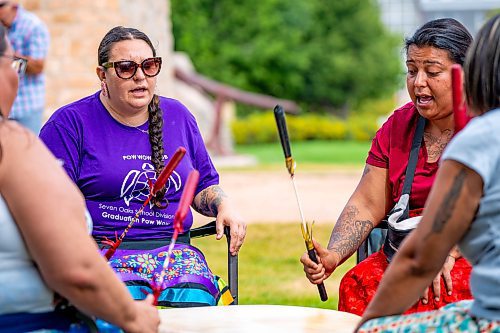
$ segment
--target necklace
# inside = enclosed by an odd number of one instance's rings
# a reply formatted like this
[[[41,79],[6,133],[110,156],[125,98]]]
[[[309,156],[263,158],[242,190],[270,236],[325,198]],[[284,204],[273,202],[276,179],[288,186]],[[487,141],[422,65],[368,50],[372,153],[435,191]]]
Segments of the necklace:
[[[123,121],[127,126],[135,129],[147,135],[149,135],[149,132],[146,130],[144,130],[136,126],[131,125],[131,124],[124,120]]]
[[[145,130],[143,130],[137,127],[134,127],[134,128],[147,135],[149,135],[149,132]]]

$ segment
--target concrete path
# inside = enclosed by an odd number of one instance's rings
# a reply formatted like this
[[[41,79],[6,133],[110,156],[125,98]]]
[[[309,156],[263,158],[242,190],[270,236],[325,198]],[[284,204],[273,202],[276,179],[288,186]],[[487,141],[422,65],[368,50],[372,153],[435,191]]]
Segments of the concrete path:
[[[291,181],[284,167],[283,170],[261,171],[251,171],[219,170],[222,187],[234,203],[242,216],[249,223],[278,222],[300,222],[300,216]],[[296,171],[295,180],[305,219],[317,223],[323,223],[334,224],[347,201],[357,185],[362,172],[361,168],[342,170]],[[199,224],[213,220],[195,213],[195,223]]]

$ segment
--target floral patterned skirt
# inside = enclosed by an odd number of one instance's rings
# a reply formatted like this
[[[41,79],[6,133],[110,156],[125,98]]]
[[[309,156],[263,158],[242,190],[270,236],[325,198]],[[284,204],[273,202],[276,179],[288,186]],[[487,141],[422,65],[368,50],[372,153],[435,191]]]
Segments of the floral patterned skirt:
[[[198,248],[188,244],[176,243],[169,261],[168,269],[164,277],[164,288],[158,300],[158,305],[164,307],[185,307],[218,305],[220,301],[227,302],[227,292],[222,280],[211,272],[204,256]],[[144,299],[148,293],[152,293],[151,281],[159,281],[168,250],[169,245],[151,250],[135,250],[118,248],[109,262],[110,266],[116,271],[135,299]]]
[[[365,323],[358,331],[358,333],[402,332],[400,333],[409,332],[415,333],[422,332],[435,332],[448,333],[457,332],[500,333],[500,321],[493,321],[486,319],[478,318],[471,316],[470,311],[473,301],[471,300],[465,300],[456,303],[452,303],[434,311],[430,311],[397,316],[392,316],[373,319]]]
[[[369,303],[375,294],[382,277],[388,266],[388,262],[382,248],[364,260],[347,272],[342,279],[339,288],[339,299],[338,310],[355,314],[361,316]],[[456,261],[451,273],[453,288],[452,295],[448,295],[443,281],[441,278],[441,292],[439,301],[435,301],[432,288],[429,288],[428,300],[428,304],[423,304],[420,300],[404,313],[406,314],[434,310],[450,303],[473,298],[470,289],[469,281],[472,267],[463,257]]]

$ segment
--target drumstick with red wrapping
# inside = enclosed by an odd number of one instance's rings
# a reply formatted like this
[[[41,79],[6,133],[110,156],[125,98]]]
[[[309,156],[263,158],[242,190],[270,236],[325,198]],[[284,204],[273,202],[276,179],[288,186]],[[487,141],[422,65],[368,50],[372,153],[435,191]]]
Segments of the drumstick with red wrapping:
[[[154,305],[158,305],[158,299],[163,289],[164,280],[165,276],[168,271],[168,267],[170,262],[170,258],[177,239],[179,234],[183,232],[182,224],[188,213],[191,204],[193,200],[195,191],[199,180],[199,172],[196,170],[192,170],[188,176],[179,204],[178,208],[174,216],[174,233],[171,239],[160,276],[158,282],[152,282],[152,286],[154,298]]]
[[[136,213],[129,223],[120,236],[116,236],[115,241],[111,240],[106,237],[102,242],[102,244],[109,246],[109,247],[105,254],[106,259],[109,260],[114,254],[122,242],[124,238],[133,225],[138,219],[143,210],[150,201],[165,185],[169,177],[185,155],[186,151],[185,147],[179,147],[174,154],[162,171],[153,185],[150,179],[148,179],[149,186],[150,188],[150,192],[147,198],[141,207]]]
[[[454,136],[455,135],[464,128],[471,118],[467,115],[463,97],[462,69],[462,67],[458,64],[453,64],[452,67],[452,89],[453,109],[455,128]]]
[[[316,263],[319,263],[312,240],[312,227],[306,221],[304,217],[294,178],[296,164],[292,157],[290,143],[286,123],[284,109],[278,104],[274,109],[274,113],[279,135],[285,158],[286,167],[290,175],[301,219],[301,229],[308,253],[310,259]],[[328,298],[324,283],[321,283],[317,285],[321,300],[325,302]]]

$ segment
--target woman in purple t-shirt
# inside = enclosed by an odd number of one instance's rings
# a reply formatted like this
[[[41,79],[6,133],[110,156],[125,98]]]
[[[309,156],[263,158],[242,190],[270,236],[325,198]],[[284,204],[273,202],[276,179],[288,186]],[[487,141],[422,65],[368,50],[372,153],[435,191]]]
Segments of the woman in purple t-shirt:
[[[110,261],[111,266],[118,272],[136,300],[144,297],[144,291],[150,291],[150,281],[157,281],[165,258],[166,250],[173,232],[173,221],[188,174],[193,168],[199,171],[200,177],[192,207],[203,215],[217,217],[217,239],[222,238],[223,226],[229,226],[231,230],[230,252],[234,255],[239,251],[246,233],[246,225],[236,213],[219,185],[219,178],[206,149],[194,117],[179,101],[158,96],[154,93],[156,86],[156,75],[160,72],[162,59],[158,57],[150,39],[143,33],[133,28],[115,27],[105,35],[99,46],[97,74],[101,83],[101,91],[65,106],[55,112],[42,129],[40,137],[63,163],[67,172],[83,193],[94,224],[93,235],[99,244],[106,238],[114,239],[116,233],[121,234],[150,193],[148,178],[154,182],[166,163],[180,146],[186,148],[186,154],[168,180],[165,187],[143,211]],[[216,278],[208,268],[203,254],[193,246],[179,242],[174,249],[174,258],[166,277],[167,288],[159,297],[159,304],[165,306],[215,305],[220,295]],[[188,232],[194,219],[190,211],[183,224],[183,230]]]

